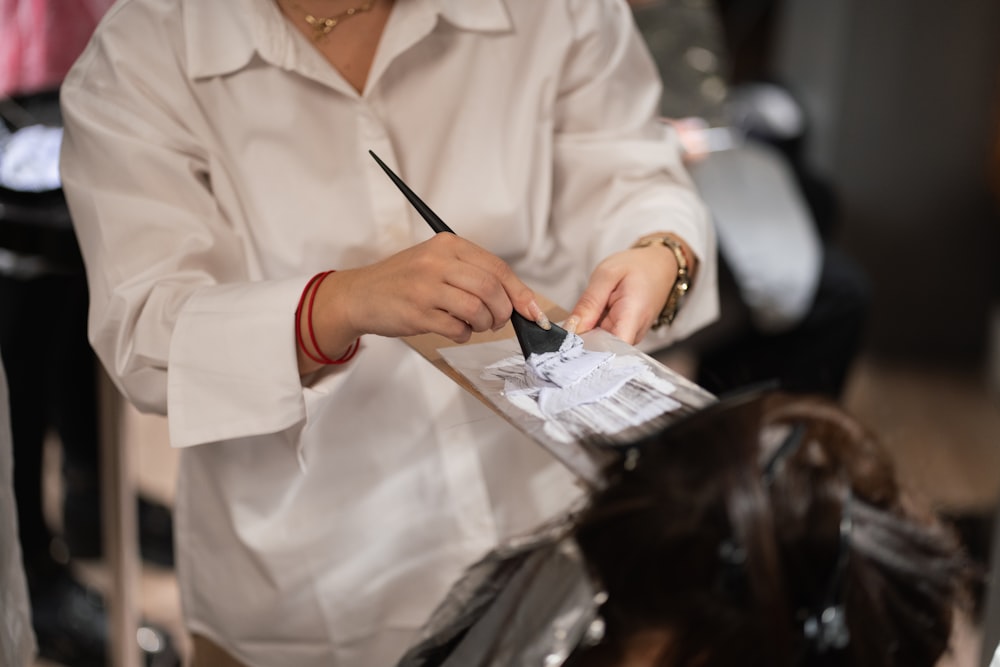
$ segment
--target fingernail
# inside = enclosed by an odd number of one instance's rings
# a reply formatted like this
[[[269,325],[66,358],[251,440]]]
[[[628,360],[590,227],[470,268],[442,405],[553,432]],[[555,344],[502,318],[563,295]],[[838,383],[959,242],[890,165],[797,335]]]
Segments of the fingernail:
[[[530,307],[536,324],[543,329],[547,330],[551,329],[551,322],[547,316],[536,303],[533,302]]]
[[[567,332],[572,333],[576,333],[576,330],[579,324],[579,317],[574,315],[570,317],[564,322],[563,327]]]

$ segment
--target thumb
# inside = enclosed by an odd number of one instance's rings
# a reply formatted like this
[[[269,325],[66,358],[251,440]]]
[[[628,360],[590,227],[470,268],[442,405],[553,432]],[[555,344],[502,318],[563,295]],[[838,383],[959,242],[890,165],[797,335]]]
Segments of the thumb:
[[[615,282],[611,280],[604,280],[594,276],[574,307],[569,318],[565,322],[565,328],[569,331],[576,333],[584,333],[594,328],[603,316],[608,304],[611,292],[615,286]]]

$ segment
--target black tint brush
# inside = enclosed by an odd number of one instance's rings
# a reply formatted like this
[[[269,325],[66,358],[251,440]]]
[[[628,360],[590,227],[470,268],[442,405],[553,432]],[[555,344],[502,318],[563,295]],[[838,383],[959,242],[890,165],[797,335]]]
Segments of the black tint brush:
[[[533,353],[538,354],[557,351],[560,347],[568,334],[566,330],[554,324],[547,330],[514,311],[511,317],[511,323],[524,356],[526,360]],[[446,232],[454,234],[453,230],[396,175],[373,151],[369,150],[370,154],[378,164],[432,229],[436,233]]]

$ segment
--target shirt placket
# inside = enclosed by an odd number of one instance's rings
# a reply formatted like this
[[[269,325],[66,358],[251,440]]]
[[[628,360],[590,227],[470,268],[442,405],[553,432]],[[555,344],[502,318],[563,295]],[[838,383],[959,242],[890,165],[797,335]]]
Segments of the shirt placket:
[[[372,213],[377,230],[376,239],[380,248],[384,248],[387,254],[407,248],[415,243],[413,212],[406,200],[373,159],[366,155],[363,165],[363,172],[369,189]],[[371,150],[392,168],[398,171],[399,162],[385,125],[369,103],[361,99],[358,108],[358,123],[361,148],[366,152]]]

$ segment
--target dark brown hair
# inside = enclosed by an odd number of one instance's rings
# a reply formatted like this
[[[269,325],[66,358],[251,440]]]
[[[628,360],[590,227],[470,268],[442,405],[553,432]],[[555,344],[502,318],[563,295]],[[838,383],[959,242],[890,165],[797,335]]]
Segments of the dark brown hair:
[[[723,401],[635,445],[628,464],[609,471],[610,485],[595,495],[577,523],[576,540],[609,598],[601,610],[608,628],[604,642],[573,657],[572,665],[612,665],[622,657],[630,639],[649,629],[669,636],[657,665],[664,667],[785,667],[795,665],[871,667],[932,667],[948,646],[953,609],[962,591],[968,566],[955,539],[941,524],[905,505],[889,459],[869,432],[837,406],[827,400],[762,394]],[[839,641],[825,642],[806,628],[832,610],[842,613],[847,625]]]

